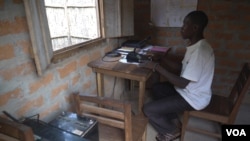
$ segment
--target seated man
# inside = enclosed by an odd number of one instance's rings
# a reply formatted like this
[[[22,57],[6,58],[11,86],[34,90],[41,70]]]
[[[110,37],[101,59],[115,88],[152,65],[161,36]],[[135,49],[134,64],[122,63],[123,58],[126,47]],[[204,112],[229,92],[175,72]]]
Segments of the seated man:
[[[180,136],[180,128],[176,122],[178,118],[178,114],[182,113],[186,110],[200,110],[205,108],[209,104],[211,97],[211,86],[213,78],[214,72],[214,62],[215,60],[213,50],[210,45],[204,37],[203,32],[208,23],[208,17],[204,12],[200,11],[191,11],[185,18],[181,30],[181,34],[184,39],[189,39],[189,44],[186,48],[186,52],[182,61],[179,65],[172,62],[167,61],[163,62],[164,66],[155,62],[147,62],[140,65],[142,67],[148,68],[153,70],[153,71],[157,72],[167,80],[167,82],[162,82],[154,84],[152,88],[152,92],[153,100],[149,102],[144,105],[143,110],[144,114],[148,117],[150,124],[155,128],[158,134],[155,138],[159,141],[169,141],[174,139]]]

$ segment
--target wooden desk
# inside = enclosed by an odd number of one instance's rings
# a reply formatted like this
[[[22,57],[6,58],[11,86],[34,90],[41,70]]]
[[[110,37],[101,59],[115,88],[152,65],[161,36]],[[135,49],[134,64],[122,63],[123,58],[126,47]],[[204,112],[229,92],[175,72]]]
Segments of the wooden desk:
[[[152,72],[150,70],[143,68],[141,68],[134,64],[130,64],[122,63],[118,61],[114,62],[106,62],[101,60],[103,59],[99,59],[88,63],[88,66],[92,67],[93,71],[96,72],[97,78],[97,86],[98,94],[99,96],[103,96],[103,75],[108,75],[122,78],[139,81],[139,103],[138,107],[139,115],[142,111],[142,108],[144,101],[145,87],[146,81],[150,76]]]

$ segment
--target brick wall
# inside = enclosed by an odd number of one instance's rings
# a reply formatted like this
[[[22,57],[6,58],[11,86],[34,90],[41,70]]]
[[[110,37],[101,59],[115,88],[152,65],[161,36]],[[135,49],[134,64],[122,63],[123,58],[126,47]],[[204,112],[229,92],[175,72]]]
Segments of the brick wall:
[[[42,77],[38,77],[33,60],[29,51],[31,45],[25,13],[24,4],[22,0],[0,0],[0,107],[0,111],[5,110],[7,111],[15,117],[19,118],[25,116],[30,116],[39,113],[41,118],[41,119],[48,120],[59,112],[70,108],[70,94],[78,91],[85,94],[96,94],[96,78],[95,74],[90,67],[87,66],[87,63],[102,56],[106,52],[112,50],[113,47],[117,47],[120,41],[115,39],[110,39],[109,42],[103,42],[100,44],[95,46],[81,51],[73,56],[55,64],[51,64],[49,68]],[[114,78],[110,77],[105,77],[105,81],[110,82],[105,84],[105,89],[106,95],[110,95],[113,85]],[[124,84],[122,80],[118,80],[116,86],[116,87],[120,87]]]
[[[23,2],[22,0],[0,0],[0,93],[0,110],[6,110],[16,117],[29,116],[39,113],[41,117],[45,119],[60,111],[70,108],[70,99],[69,95],[73,92],[80,91],[81,93],[96,94],[95,73],[86,65],[88,62],[101,56],[106,52],[117,46],[120,41],[115,39],[109,40],[109,42],[104,42],[91,48],[82,51],[75,55],[56,64],[52,64],[43,76],[37,77],[35,66],[29,50],[31,45]],[[250,12],[250,1],[246,0],[236,1],[238,0],[209,0],[211,1],[200,0],[197,8],[203,10],[209,15],[210,23],[206,32],[206,36],[214,48],[216,57],[216,66],[215,77],[213,85],[213,91],[217,93],[227,94],[230,89],[243,61],[250,61],[250,55],[249,41],[250,37],[249,26],[250,17],[248,13]],[[179,54],[183,54],[185,50],[185,43],[181,38],[179,32],[180,28],[158,28],[149,26],[150,18],[150,0],[135,0],[135,33],[137,38],[144,38],[148,35],[152,35],[152,44],[156,44],[164,46],[173,46],[172,53]],[[111,95],[114,77],[105,76],[105,84],[111,84],[104,88],[108,96]],[[116,85],[117,89],[123,85],[123,80],[118,80]]]
[[[225,95],[229,94],[229,92],[238,74],[243,62],[250,61],[250,15],[248,14],[250,11],[250,0],[243,0],[239,1],[235,0],[198,0],[198,9],[206,12],[208,16],[210,21],[205,33],[205,36],[211,44],[214,49],[216,58],[216,64],[215,75],[213,83],[213,89],[214,93]],[[152,35],[151,43],[157,45],[168,46],[172,47],[171,53],[179,54],[183,54],[185,51],[185,41],[182,40],[180,33],[180,28],[171,28],[167,27],[163,28],[155,27],[149,25],[150,19],[150,0],[135,0],[135,33],[137,38],[143,38],[148,35]],[[246,96],[250,98],[250,93]]]

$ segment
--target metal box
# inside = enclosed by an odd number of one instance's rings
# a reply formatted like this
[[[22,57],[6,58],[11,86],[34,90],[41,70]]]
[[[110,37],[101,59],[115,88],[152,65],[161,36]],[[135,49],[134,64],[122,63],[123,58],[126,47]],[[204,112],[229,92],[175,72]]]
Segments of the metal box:
[[[95,119],[88,117],[84,116],[80,116],[75,113],[67,112],[63,112],[48,124],[52,126],[58,128],[62,130],[80,137],[85,138],[91,141],[99,141],[98,123]]]

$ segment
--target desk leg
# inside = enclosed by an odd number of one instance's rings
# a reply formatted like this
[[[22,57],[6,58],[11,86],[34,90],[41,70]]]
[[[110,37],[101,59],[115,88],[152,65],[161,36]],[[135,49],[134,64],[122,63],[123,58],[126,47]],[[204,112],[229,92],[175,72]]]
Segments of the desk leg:
[[[144,102],[145,88],[145,86],[146,82],[144,81],[140,81],[139,84],[139,104],[138,102],[139,105],[138,106],[139,110],[138,108],[139,114],[142,114],[142,109]]]
[[[97,88],[98,96],[104,96],[103,91],[103,74],[99,73],[95,74],[97,75],[97,81],[96,79],[97,83]]]

